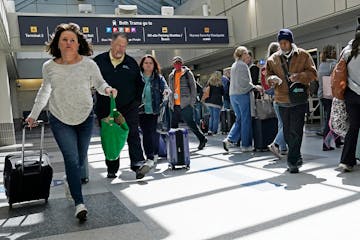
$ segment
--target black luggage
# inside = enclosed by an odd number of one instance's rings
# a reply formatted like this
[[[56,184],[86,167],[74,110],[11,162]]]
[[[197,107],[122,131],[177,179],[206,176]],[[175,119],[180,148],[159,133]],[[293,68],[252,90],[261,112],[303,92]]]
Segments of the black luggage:
[[[224,134],[228,133],[231,129],[231,128],[234,123],[236,118],[235,115],[234,111],[229,109],[225,109],[220,112],[220,120],[221,130],[222,134]]]
[[[25,130],[26,126],[24,124],[22,135],[22,151],[19,153],[13,154],[6,156],[3,174],[4,176],[4,185],[6,194],[10,208],[12,208],[12,204],[27,201],[43,199],[47,202],[48,198],[53,174],[53,170],[50,164],[48,154],[43,151],[44,131],[44,124],[41,122],[41,134],[40,151],[24,152],[25,134]]]
[[[252,120],[253,130],[254,146],[255,150],[262,151],[266,151],[268,150],[267,146],[272,143],[276,136],[278,127],[277,126],[277,118],[270,118],[268,119],[262,120],[258,119],[254,119]]]

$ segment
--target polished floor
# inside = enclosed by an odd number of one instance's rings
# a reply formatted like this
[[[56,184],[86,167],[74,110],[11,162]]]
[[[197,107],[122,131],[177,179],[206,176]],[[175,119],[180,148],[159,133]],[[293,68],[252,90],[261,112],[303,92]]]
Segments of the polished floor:
[[[0,186],[0,239],[129,239],[133,240],[142,239],[262,239],[360,239],[357,230],[360,223],[359,211],[360,207],[360,166],[350,173],[342,173],[336,169],[342,149],[326,152],[321,151],[322,141],[312,130],[306,130],[302,148],[304,163],[299,174],[288,174],[284,160],[277,160],[268,152],[242,153],[239,148],[232,148],[228,154],[224,152],[221,143],[224,135],[210,136],[207,147],[201,151],[197,151],[198,142],[191,136],[191,169],[169,170],[166,160],[162,160],[150,174],[140,181],[135,179],[134,173],[130,171],[127,147],[123,150],[121,157],[121,170],[115,180],[106,179],[106,168],[99,138],[95,130],[89,151],[90,182],[83,186],[86,204],[89,210],[88,222],[80,225],[73,216],[73,204],[65,198],[63,182],[64,168],[62,158],[49,130],[47,128],[45,146],[49,153],[54,170],[54,175],[49,202],[46,206],[43,201],[15,204],[13,209],[9,209],[4,191],[3,185]],[[11,152],[16,151],[20,145],[0,147],[0,169],[3,169],[4,157]],[[36,149],[39,133],[35,130],[30,135],[27,145],[29,149]],[[2,173],[0,179],[2,184]]]

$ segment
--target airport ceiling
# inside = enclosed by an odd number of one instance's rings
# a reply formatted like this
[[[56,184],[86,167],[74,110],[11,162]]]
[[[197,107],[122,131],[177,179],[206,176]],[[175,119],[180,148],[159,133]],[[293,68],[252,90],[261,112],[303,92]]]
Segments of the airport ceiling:
[[[179,6],[185,3],[188,0],[150,0],[152,1],[144,0],[112,0],[110,1],[106,1],[108,5],[112,5],[116,6],[121,4],[124,5],[137,5],[138,9],[138,14],[143,15],[161,15],[161,6],[172,6],[176,9]],[[50,1],[46,0],[15,0],[15,8],[17,12],[21,12],[24,9],[30,5],[39,4],[56,4],[56,2],[63,5],[64,1],[58,1],[54,0]],[[95,5],[105,5],[105,2],[100,0],[84,0],[72,1],[66,0],[67,4],[72,4],[89,3]],[[108,14],[113,14],[112,12]]]

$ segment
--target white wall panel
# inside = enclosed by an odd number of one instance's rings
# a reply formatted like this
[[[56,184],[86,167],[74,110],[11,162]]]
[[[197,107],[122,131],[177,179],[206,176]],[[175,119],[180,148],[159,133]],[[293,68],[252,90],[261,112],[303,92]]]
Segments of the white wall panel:
[[[202,7],[203,1],[188,1],[187,3],[182,5],[175,9],[175,14],[178,15],[186,15],[197,16],[201,16],[203,15],[202,11]],[[218,7],[215,5],[214,4],[215,10],[215,12]],[[211,11],[213,11],[213,7],[211,4],[210,9],[211,7]],[[219,1],[217,2],[221,2],[223,1]],[[214,14],[212,13],[211,13],[212,15]],[[225,10],[220,10],[223,11]],[[216,2],[215,0],[214,2]]]
[[[302,1],[297,1],[298,5],[299,23],[304,23],[321,17],[329,14],[334,13],[334,1],[332,0],[315,0],[317,1],[311,0],[300,0]]]
[[[334,0],[335,2],[335,10],[338,11],[344,10],[346,7],[346,0]]]
[[[284,27],[286,28],[297,25],[297,7],[296,0],[283,0],[283,9]]]
[[[360,5],[360,0],[347,0],[347,6],[348,8],[353,7],[359,5]]]
[[[224,3],[225,9],[229,9],[232,5],[232,0],[224,0]]]
[[[244,1],[242,0],[232,0],[232,6],[233,6],[242,2]]]
[[[214,16],[219,14],[220,13],[225,11],[224,7],[225,5],[224,6],[224,1],[222,0],[212,0],[210,1],[210,5],[211,15],[213,15]],[[202,1],[198,1],[196,2],[200,2]]]
[[[282,28],[282,1],[280,0],[274,0],[270,1],[266,0],[257,0],[256,3],[256,13],[258,33],[259,36],[269,34],[278,31],[278,29]]]
[[[249,13],[248,8],[248,1],[245,2],[235,7],[230,10],[227,15],[233,17],[233,21],[235,41],[237,43],[246,41],[250,39],[251,39],[251,29],[250,25],[251,25]]]

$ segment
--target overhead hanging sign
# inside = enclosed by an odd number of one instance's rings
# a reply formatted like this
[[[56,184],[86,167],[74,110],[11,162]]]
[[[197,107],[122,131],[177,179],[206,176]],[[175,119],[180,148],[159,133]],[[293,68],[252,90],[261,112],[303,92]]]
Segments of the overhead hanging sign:
[[[113,32],[123,32],[128,34],[130,44],[137,44],[141,45],[152,44],[229,44],[228,21],[226,18],[147,18],[101,17],[71,17],[49,16],[18,16],[18,17],[21,45],[43,45],[49,41],[57,25],[72,22],[78,24],[81,30],[87,37],[88,41],[95,45],[108,45],[110,41]]]

